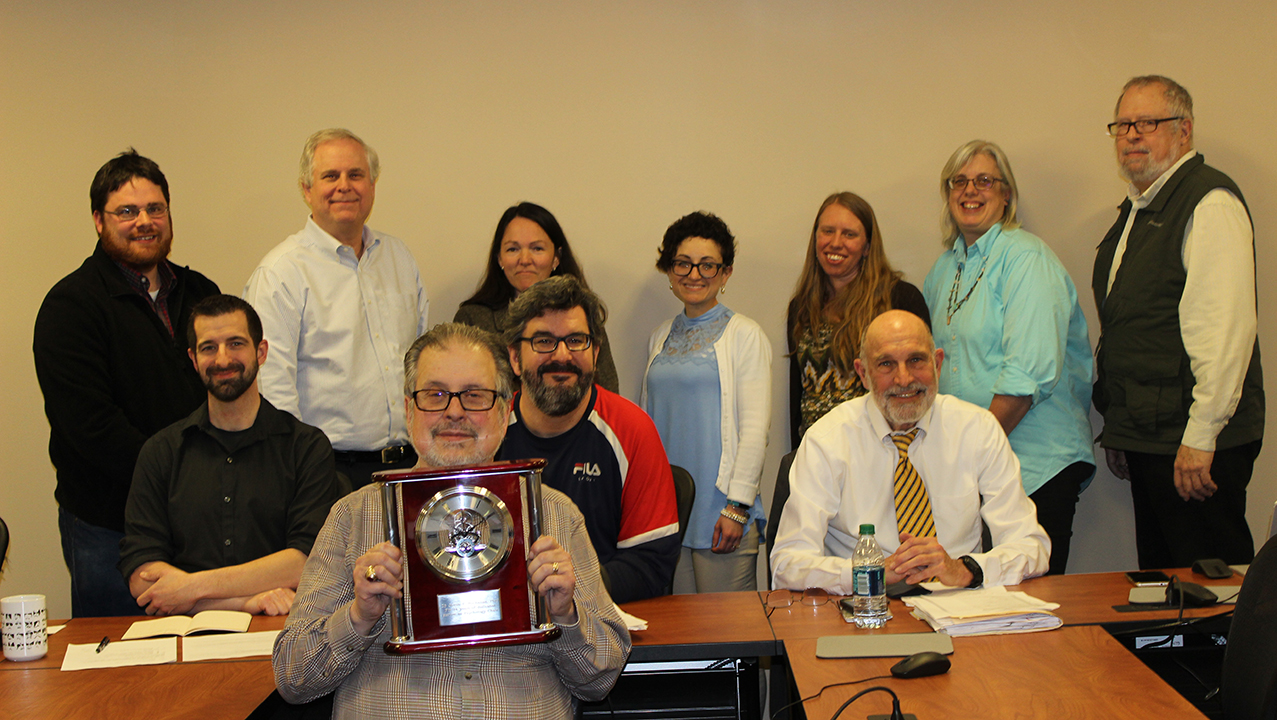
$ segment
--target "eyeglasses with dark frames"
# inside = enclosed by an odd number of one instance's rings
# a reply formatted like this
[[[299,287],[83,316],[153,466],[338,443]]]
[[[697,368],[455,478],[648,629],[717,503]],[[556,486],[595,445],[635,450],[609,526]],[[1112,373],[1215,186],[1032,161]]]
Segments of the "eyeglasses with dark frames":
[[[417,408],[424,412],[444,412],[455,397],[462,409],[469,412],[480,412],[490,410],[495,406],[497,398],[501,395],[498,391],[489,389],[469,389],[457,392],[453,392],[439,389],[422,389],[412,393],[413,400]]]
[[[672,264],[672,270],[676,276],[683,277],[689,276],[692,268],[696,268],[702,278],[707,279],[715,277],[719,272],[721,268],[725,267],[724,263],[706,262],[694,263],[683,260],[675,260]]]
[[[1120,121],[1111,123],[1106,126],[1108,135],[1115,138],[1127,135],[1133,127],[1141,135],[1154,133],[1161,123],[1180,120],[1184,116],[1175,116],[1158,119],[1144,119],[1133,121]]]
[[[589,333],[574,333],[566,336],[560,337],[549,335],[537,335],[529,338],[525,337],[519,338],[520,342],[527,342],[535,353],[548,354],[555,352],[561,342],[571,352],[578,352],[586,350],[592,346],[593,338]]]
[[[152,219],[163,218],[168,215],[169,208],[166,204],[158,203],[152,203],[140,208],[139,206],[129,205],[123,206],[114,211],[107,210],[103,210],[104,213],[115,216],[122,222],[128,222],[133,221],[139,218],[141,213],[144,212]]]
[[[978,190],[987,190],[993,187],[997,183],[1004,183],[1004,179],[995,177],[987,174],[981,174],[971,178],[961,175],[954,176],[948,179],[947,184],[951,191],[964,191],[968,183],[973,183]]]

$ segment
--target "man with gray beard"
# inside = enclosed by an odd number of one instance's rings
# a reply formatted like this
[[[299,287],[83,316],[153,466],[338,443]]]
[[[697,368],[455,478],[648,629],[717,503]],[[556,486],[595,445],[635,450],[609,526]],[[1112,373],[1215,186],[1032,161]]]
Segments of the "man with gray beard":
[[[1116,220],[1097,249],[1092,283],[1101,328],[1093,402],[1105,421],[1100,441],[1113,474],[1130,482],[1140,568],[1185,567],[1202,558],[1220,558],[1231,564],[1249,564],[1255,550],[1246,517],[1246,490],[1264,436],[1265,400],[1258,339],[1253,227],[1241,190],[1227,175],[1207,165],[1193,147],[1194,118],[1191,96],[1181,85],[1161,75],[1132,78],[1122,90],[1109,131],[1114,140],[1120,175],[1130,183]]]
[[[926,324],[913,313],[894,309],[879,316],[865,330],[855,368],[869,394],[842,404],[816,422],[803,437],[790,473],[791,494],[785,506],[771,558],[775,588],[822,588],[839,595],[852,595],[852,558],[861,523],[872,522],[884,553],[887,584],[903,581],[913,584],[934,578],[954,587],[1013,584],[1047,572],[1051,545],[1021,484],[1019,463],[995,417],[985,409],[936,391],[944,352],[936,348]],[[981,519],[989,526],[994,545],[987,553],[981,552]]]
[[[514,416],[497,459],[545,458],[544,483],[565,493],[582,510],[590,537],[601,564],[604,582],[615,602],[622,603],[660,595],[670,583],[679,552],[677,505],[670,465],[653,422],[637,405],[594,384],[597,343],[606,314],[598,297],[567,275],[545,279],[521,293],[509,307],[505,339],[514,371],[520,376],[522,389],[513,402]]]
[[[617,679],[631,648],[630,636],[604,590],[580,512],[560,492],[543,487],[543,536],[526,538],[528,586],[546,601],[549,617],[562,633],[547,643],[463,648],[405,655],[387,653],[382,647],[391,636],[390,602],[404,596],[405,566],[400,549],[385,539],[379,486],[371,484],[336,503],[307,563],[288,624],[276,641],[272,659],[279,693],[291,703],[310,702],[333,691],[333,719],[500,717],[514,720],[571,719],[577,700],[602,700]],[[504,346],[490,332],[450,322],[436,326],[413,342],[404,359],[404,418],[422,469],[490,463],[506,431],[513,381]]]

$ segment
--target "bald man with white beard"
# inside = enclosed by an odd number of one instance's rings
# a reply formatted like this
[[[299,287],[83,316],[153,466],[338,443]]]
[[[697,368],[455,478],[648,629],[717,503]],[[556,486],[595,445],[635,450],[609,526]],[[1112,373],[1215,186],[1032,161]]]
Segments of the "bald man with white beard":
[[[1019,464],[996,418],[985,409],[936,391],[944,351],[936,349],[926,324],[913,313],[894,309],[879,316],[866,328],[854,366],[869,394],[841,404],[810,427],[795,456],[790,475],[791,494],[785,506],[771,558],[775,587],[798,589],[818,587],[837,594],[852,595],[852,557],[861,523],[872,522],[886,557],[886,581],[917,583],[934,577],[953,587],[1014,584],[1047,571],[1051,545],[1021,484]],[[905,455],[924,490],[903,518],[897,515],[896,487]],[[981,519],[989,526],[995,546],[988,552],[981,552]]]

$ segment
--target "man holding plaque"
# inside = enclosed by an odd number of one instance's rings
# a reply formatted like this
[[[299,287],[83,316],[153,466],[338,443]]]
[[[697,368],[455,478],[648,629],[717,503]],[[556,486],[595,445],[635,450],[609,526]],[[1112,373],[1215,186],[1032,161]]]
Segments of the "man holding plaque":
[[[369,485],[336,503],[310,554],[287,625],[274,646],[273,664],[279,693],[289,702],[308,702],[335,690],[333,718],[443,717],[571,718],[574,698],[600,700],[610,690],[625,663],[631,644],[626,628],[603,589],[598,562],[579,511],[562,493],[543,487],[544,535],[531,544],[527,568],[529,584],[547,603],[550,618],[562,633],[548,643],[470,648],[404,655],[388,655],[382,648],[391,635],[389,610],[392,600],[403,596],[403,567],[400,549],[385,541],[379,486]],[[405,356],[405,410],[408,429],[419,458],[419,469],[490,463],[505,435],[514,380],[504,346],[492,335],[476,328],[451,323],[436,326],[416,341]]]

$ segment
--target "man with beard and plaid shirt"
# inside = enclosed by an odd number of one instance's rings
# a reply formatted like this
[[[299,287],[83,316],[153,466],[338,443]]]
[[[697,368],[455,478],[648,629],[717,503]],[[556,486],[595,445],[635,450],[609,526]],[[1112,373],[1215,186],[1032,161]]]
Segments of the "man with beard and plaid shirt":
[[[332,448],[323,432],[272,406],[258,391],[258,368],[266,361],[267,347],[258,315],[248,303],[231,295],[212,295],[194,306],[187,329],[188,354],[207,390],[207,401],[188,417],[158,432],[141,449],[128,499],[119,568],[139,606],[152,615],[185,614],[210,609],[230,609],[270,615],[288,614],[309,551],[332,505],[340,496]]]
[[[513,398],[513,418],[497,459],[545,458],[544,482],[567,495],[580,509],[603,571],[604,584],[618,604],[660,595],[670,583],[679,552],[677,504],[670,465],[653,422],[637,405],[593,383],[598,337],[606,315],[600,300],[571,276],[557,276],[533,285],[510,304],[505,338],[513,368],[520,377],[522,390]]]

